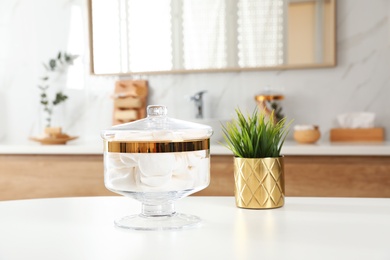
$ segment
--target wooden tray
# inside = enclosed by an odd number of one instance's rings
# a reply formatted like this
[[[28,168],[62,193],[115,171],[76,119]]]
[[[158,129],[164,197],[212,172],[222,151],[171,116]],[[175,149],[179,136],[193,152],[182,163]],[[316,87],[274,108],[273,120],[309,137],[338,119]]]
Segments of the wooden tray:
[[[35,137],[30,137],[31,140],[39,142],[44,145],[60,145],[68,143],[66,142],[79,138],[74,136],[74,137],[69,136],[67,137],[58,138],[50,137],[45,137],[41,138]]]
[[[384,129],[382,128],[359,128],[355,129],[347,128],[335,128],[330,130],[330,141],[335,142],[363,142],[380,141],[384,141]]]

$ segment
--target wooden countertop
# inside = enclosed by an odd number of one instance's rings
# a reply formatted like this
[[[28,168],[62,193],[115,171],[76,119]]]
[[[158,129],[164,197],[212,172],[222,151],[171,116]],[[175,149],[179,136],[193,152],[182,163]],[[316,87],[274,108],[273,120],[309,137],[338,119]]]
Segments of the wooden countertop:
[[[293,141],[289,141],[284,144],[281,152],[285,155],[348,155],[363,156],[367,155],[372,156],[390,156],[390,142],[366,143],[339,143],[321,142],[314,144],[299,144]],[[103,144],[98,142],[94,143],[87,143],[74,141],[64,145],[39,145],[41,144],[31,142],[23,144],[0,144],[0,154],[76,154],[103,154]],[[212,144],[210,149],[212,154],[217,155],[232,155],[232,153],[225,147],[221,145],[216,145]]]

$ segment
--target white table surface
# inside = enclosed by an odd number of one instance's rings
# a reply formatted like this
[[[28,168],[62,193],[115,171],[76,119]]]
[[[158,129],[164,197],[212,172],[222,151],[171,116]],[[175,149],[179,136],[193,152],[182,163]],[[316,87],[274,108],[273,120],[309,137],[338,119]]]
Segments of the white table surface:
[[[233,197],[187,197],[176,203],[178,212],[197,215],[203,219],[201,227],[178,231],[130,231],[114,228],[113,219],[129,214],[140,212],[140,203],[128,198],[114,197],[99,197],[40,199],[0,202],[0,260],[27,259],[84,259],[110,259],[114,260],[133,259],[301,259],[390,259],[390,199],[314,198],[299,198],[287,197],[285,207],[269,210],[249,210],[236,208]]]

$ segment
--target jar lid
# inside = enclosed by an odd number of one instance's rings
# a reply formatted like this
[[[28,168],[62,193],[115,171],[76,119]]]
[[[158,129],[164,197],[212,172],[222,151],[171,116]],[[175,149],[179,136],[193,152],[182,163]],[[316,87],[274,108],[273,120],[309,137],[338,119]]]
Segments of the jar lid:
[[[151,105],[147,107],[147,117],[143,119],[132,122],[114,126],[106,130],[102,131],[101,135],[105,143],[105,151],[112,152],[139,153],[176,152],[204,150],[209,149],[209,139],[214,131],[210,126],[172,118],[167,116],[167,108],[162,105]]]

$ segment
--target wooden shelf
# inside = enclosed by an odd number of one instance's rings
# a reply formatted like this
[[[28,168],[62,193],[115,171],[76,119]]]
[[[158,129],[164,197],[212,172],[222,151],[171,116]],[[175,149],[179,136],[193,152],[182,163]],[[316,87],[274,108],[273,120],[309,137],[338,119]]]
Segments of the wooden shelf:
[[[144,80],[118,80],[115,85],[114,102],[113,125],[131,122],[140,119],[144,118],[146,115],[146,107],[148,92],[148,81]]]

